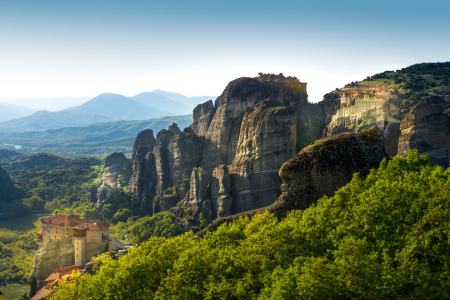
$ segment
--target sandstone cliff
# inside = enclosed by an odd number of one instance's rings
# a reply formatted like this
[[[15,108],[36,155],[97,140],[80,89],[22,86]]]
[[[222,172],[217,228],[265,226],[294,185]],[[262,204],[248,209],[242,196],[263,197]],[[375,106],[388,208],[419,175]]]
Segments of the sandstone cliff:
[[[150,209],[149,201],[158,195],[162,195],[167,188],[179,185],[184,180],[189,180],[190,188],[183,201],[184,205],[192,208],[194,217],[201,213],[210,219],[269,205],[281,194],[280,186],[281,182],[278,172],[282,164],[294,155],[297,150],[299,131],[298,126],[312,123],[307,110],[307,100],[306,85],[293,78],[286,78],[280,74],[273,80],[268,77],[260,78],[239,78],[229,83],[222,94],[215,100],[215,106],[211,100],[194,108],[193,124],[182,132],[175,132],[171,129],[161,131],[157,136],[157,141],[153,148],[150,147],[138,157],[133,158],[133,175],[130,181],[130,189],[141,204],[141,213],[148,214],[158,211],[167,210],[166,206],[174,205],[174,199],[167,199],[160,201]],[[133,153],[138,151],[138,135]],[[319,108],[317,116],[322,112]]]

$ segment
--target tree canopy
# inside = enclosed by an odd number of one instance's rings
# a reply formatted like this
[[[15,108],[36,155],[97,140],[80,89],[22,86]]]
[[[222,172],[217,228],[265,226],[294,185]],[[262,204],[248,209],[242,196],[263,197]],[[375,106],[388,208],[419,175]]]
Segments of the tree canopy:
[[[247,217],[241,218],[199,238],[190,233],[171,238],[153,237],[120,259],[114,261],[107,253],[97,258],[99,269],[95,275],[77,275],[65,282],[48,299],[356,299],[450,299],[449,243],[450,223],[450,169],[430,165],[428,157],[418,155],[417,151],[411,151],[406,158],[397,156],[388,162],[384,161],[364,179],[356,173],[351,182],[336,192],[333,197],[324,197],[305,211],[292,211],[286,218],[279,220],[270,213],[256,214],[251,220]]]

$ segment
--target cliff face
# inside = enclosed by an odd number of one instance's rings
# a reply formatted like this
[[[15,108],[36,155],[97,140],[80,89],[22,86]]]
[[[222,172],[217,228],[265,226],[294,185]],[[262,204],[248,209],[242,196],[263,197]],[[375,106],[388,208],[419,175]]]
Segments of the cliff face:
[[[416,99],[414,103],[406,102],[400,105],[400,96],[392,95],[381,101],[357,100],[355,104],[350,106],[337,104],[340,100],[335,92],[334,101],[323,102],[327,116],[324,136],[332,136],[342,132],[358,132],[376,125],[381,130],[384,138],[384,145],[386,153],[390,156],[401,155],[406,156],[409,149],[418,149],[420,154],[428,154],[432,162],[447,166],[450,162],[450,152],[449,121],[448,112],[444,113],[449,104],[440,96],[428,96]]]
[[[244,211],[271,204],[280,193],[279,186],[281,182],[278,173],[281,164],[289,159],[295,153],[296,139],[296,111],[294,107],[285,106],[282,102],[274,98],[270,98],[256,104],[252,109],[246,109],[242,122],[235,156],[229,168],[229,173],[231,181],[231,192],[233,196],[233,211]],[[219,200],[213,198],[214,203]],[[231,210],[225,213],[230,214]]]
[[[190,177],[193,168],[199,165],[202,152],[202,141],[191,129],[187,128],[182,132],[176,124],[172,124],[169,129],[160,131],[157,135],[157,139],[155,140],[151,131],[147,131],[144,135],[152,135],[143,138],[138,135],[133,150],[133,171],[130,182],[130,191],[136,195],[136,199],[140,204],[140,208],[141,214],[153,214],[153,208],[157,208],[158,212],[166,210],[167,204],[161,204],[163,208],[153,205],[152,201],[155,196],[162,195],[167,188],[181,184],[183,180]],[[173,203],[173,199],[167,203]]]
[[[156,143],[152,130],[148,129],[138,134],[134,143],[132,155],[132,173],[129,184],[130,191],[136,196],[138,203],[140,203],[140,208],[141,212],[146,212],[148,209],[148,202],[151,201],[155,194],[156,180],[156,175],[154,165],[154,157],[152,153]],[[150,200],[146,199],[150,197]]]
[[[283,180],[282,189],[283,193],[278,202],[283,201],[286,211],[293,209],[304,209],[324,195],[331,196],[339,188],[348,183],[351,179],[354,173],[358,172],[363,176],[367,175],[371,168],[377,168],[382,159],[388,157],[385,152],[383,140],[371,141],[367,141],[361,138],[358,134],[352,133],[342,133],[337,135],[320,139],[313,144],[305,148],[281,167],[280,172],[280,176]]]
[[[215,110],[212,100],[206,102],[195,107],[193,111],[193,121],[190,127],[194,132],[197,136],[201,137],[205,136],[208,130],[210,124],[214,116]]]
[[[35,262],[33,271],[30,278],[36,278],[38,285],[39,290],[44,284],[44,280],[57,269],[58,266],[67,266],[75,264],[75,252],[72,240],[68,238],[60,241],[54,240],[48,243],[47,243],[45,247],[40,247],[35,257]]]
[[[409,149],[416,148],[420,154],[428,154],[432,163],[448,166],[450,162],[450,119],[447,113],[444,113],[444,107],[437,101],[431,101],[429,102],[420,104],[412,108],[409,113],[405,116],[400,125],[401,132],[398,143],[398,153],[401,155],[406,155]]]
[[[304,109],[307,104],[306,84],[302,84],[296,80],[284,81],[279,78],[275,81],[250,78],[240,78],[230,82],[222,94],[216,100],[214,107],[211,100],[195,107],[192,126],[179,133],[169,133],[171,129],[158,133],[157,142],[152,150],[148,150],[144,157],[133,159],[133,174],[130,189],[141,203],[163,193],[168,187],[178,185],[184,180],[189,179],[190,188],[183,203],[192,208],[194,216],[202,212],[209,219],[265,206],[271,204],[281,193],[280,186],[281,180],[277,173],[282,164],[296,153],[298,124],[306,124]],[[174,200],[167,199],[157,205],[159,211],[166,206]],[[153,213],[148,209],[141,213]],[[144,182],[143,177],[147,175],[148,181]],[[146,169],[138,167],[148,165]],[[150,190],[149,185],[155,188]],[[154,165],[149,164],[150,159]]]

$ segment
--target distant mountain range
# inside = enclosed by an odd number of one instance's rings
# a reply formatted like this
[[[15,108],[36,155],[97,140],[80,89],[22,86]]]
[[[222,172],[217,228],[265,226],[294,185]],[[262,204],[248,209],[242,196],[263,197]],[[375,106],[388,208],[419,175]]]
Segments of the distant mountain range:
[[[90,125],[101,122],[125,120],[145,120],[167,116],[171,116],[191,114],[194,107],[197,105],[215,97],[208,96],[194,97],[188,97],[180,94],[156,90],[155,91],[142,93],[132,97],[127,97],[122,95],[106,93],[97,96],[86,102],[81,105],[54,112],[44,111],[39,111],[32,113],[32,110],[27,111],[32,115],[24,116],[25,112],[14,119],[1,119],[1,113],[0,115],[0,132],[9,132],[44,131],[42,130],[82,126]],[[11,113],[11,109],[6,108],[2,110]]]
[[[0,122],[3,121],[20,118],[31,114],[36,111],[32,109],[31,108],[20,105],[16,105],[7,103],[0,103]]]

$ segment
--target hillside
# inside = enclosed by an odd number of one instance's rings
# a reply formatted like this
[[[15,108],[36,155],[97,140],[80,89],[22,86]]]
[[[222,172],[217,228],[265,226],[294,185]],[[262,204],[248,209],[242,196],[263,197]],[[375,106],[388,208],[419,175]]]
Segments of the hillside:
[[[370,76],[363,80],[348,84],[346,87],[358,85],[363,85],[376,86],[385,84],[391,89],[402,89],[406,90],[410,89],[414,92],[424,91],[428,92],[432,92],[437,94],[450,95],[450,62],[446,62],[442,63],[422,63],[414,65],[394,71],[387,71]]]
[[[84,167],[95,166],[101,164],[101,159],[92,157],[88,158],[71,159],[50,154],[46,153],[37,153],[39,154],[23,155],[21,156],[9,161],[3,161],[2,164],[3,168],[9,173],[17,170],[38,171],[61,169],[84,168]]]
[[[114,152],[120,151],[130,156],[135,136],[141,131],[148,128],[158,131],[166,127],[175,122],[182,128],[186,127],[191,123],[192,115],[181,116],[165,117],[154,119],[138,121],[120,121],[97,123],[92,125],[79,127],[73,127],[18,133],[3,133],[0,142],[11,145],[1,145],[2,148],[13,149],[15,144],[23,147],[19,150],[24,153],[31,153],[46,152],[69,157],[91,156],[92,155],[102,156]]]
[[[346,85],[347,88],[352,87],[370,86],[375,87],[385,85],[395,93],[400,94],[402,109],[404,110],[418,103],[426,97],[435,96],[446,98],[450,97],[450,62],[442,63],[425,63],[417,64],[395,71],[387,71],[370,76],[368,76],[365,80],[352,82]],[[447,102],[447,107],[450,107],[450,102]]]
[[[36,111],[32,109],[24,106],[5,103],[0,103],[0,122],[19,118],[32,114],[32,113]]]
[[[86,114],[79,114],[66,111],[53,112],[45,111],[39,111],[27,116],[16,119],[0,122],[0,132],[4,133],[13,132],[39,131],[64,127],[79,126],[87,125],[100,122],[110,121],[112,118],[105,116],[92,113]]]

